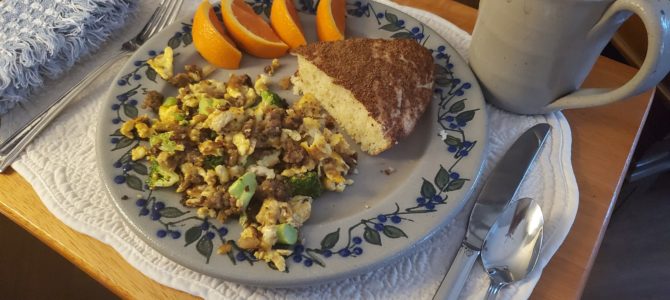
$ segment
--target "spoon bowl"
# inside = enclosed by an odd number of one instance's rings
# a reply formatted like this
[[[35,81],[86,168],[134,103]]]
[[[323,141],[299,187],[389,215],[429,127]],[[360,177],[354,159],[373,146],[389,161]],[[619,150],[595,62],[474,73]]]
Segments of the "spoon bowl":
[[[491,284],[487,293],[487,299],[494,299],[500,289],[509,284],[524,279],[534,268],[537,262],[542,241],[544,220],[541,208],[533,199],[523,198],[509,204],[492,227],[486,237],[481,254],[482,263],[491,280]]]

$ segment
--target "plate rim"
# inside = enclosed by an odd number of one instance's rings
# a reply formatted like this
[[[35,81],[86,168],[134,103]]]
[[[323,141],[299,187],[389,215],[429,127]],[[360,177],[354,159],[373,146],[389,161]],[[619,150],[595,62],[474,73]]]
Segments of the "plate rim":
[[[199,273],[229,281],[253,286],[274,287],[294,287],[324,283],[368,272],[389,264],[405,256],[427,240],[440,230],[458,214],[472,196],[478,183],[481,179],[481,174],[484,167],[485,158],[489,150],[488,130],[489,126],[486,104],[480,87],[473,72],[465,60],[456,50],[450,42],[429,26],[408,14],[386,4],[374,1],[369,1],[370,4],[379,5],[417,23],[421,24],[435,33],[452,51],[452,55],[464,69],[460,72],[471,75],[473,79],[472,88],[482,103],[480,109],[483,130],[480,155],[475,163],[477,167],[473,169],[472,178],[467,190],[457,201],[457,205],[442,218],[442,220],[431,225],[426,234],[409,241],[396,252],[370,262],[365,262],[347,270],[335,273],[325,273],[295,282],[288,276],[276,281],[268,280],[261,282],[219,273],[212,273],[202,269],[195,268],[189,263],[179,259],[179,255],[165,247],[160,246],[137,223],[132,221],[112,190],[113,183],[111,179],[114,175],[108,175],[102,158],[110,152],[103,146],[107,144],[103,139],[110,138],[105,134],[99,134],[104,127],[109,127],[104,118],[100,117],[96,129],[96,139],[95,148],[98,173],[103,183],[106,194],[114,204],[115,209],[122,215],[123,222],[149,246],[157,252],[179,265]],[[112,102],[116,88],[115,82],[134,61],[156,41],[164,39],[165,32],[175,28],[183,21],[190,21],[190,18],[184,17],[155,35],[133,54],[114,77],[111,85],[108,89],[98,115],[102,116],[108,105]],[[277,272],[270,269],[266,269],[261,272]]]

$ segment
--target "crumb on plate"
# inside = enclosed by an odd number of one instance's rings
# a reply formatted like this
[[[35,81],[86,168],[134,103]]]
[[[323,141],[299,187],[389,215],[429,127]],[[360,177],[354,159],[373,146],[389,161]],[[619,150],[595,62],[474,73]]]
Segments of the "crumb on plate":
[[[396,171],[396,169],[392,167],[388,166],[390,167],[388,167],[382,170],[380,170],[380,172],[385,174],[386,175],[390,175]]]
[[[289,90],[291,87],[290,76],[286,76],[286,77],[281,78],[278,83],[280,89],[285,90]]]
[[[264,67],[264,72],[270,76],[272,76],[277,69],[278,69],[280,65],[279,60],[275,58],[276,59],[273,59],[270,65]]]

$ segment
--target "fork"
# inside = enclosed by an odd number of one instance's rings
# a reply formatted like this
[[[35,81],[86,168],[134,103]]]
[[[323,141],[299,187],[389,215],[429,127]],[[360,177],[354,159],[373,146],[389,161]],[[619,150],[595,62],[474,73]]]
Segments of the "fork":
[[[162,0],[154,12],[149,20],[138,34],[128,41],[124,43],[120,49],[97,68],[91,72],[78,83],[71,88],[57,100],[29,122],[0,144],[0,172],[4,171],[36,136],[86,87],[95,79],[112,65],[122,59],[126,59],[144,43],[155,34],[174,21],[178,14],[182,4],[183,0]]]

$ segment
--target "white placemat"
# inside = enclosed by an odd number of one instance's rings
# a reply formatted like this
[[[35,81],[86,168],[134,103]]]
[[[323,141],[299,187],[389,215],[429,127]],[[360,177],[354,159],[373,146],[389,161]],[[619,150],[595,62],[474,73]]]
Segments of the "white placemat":
[[[104,94],[100,88],[109,83],[115,69],[99,79],[94,87],[86,91],[82,101],[66,109],[62,115],[29,146],[24,154],[13,165],[14,169],[30,182],[46,206],[55,216],[74,229],[89,235],[112,246],[132,265],[151,278],[165,285],[210,299],[298,299],[302,298],[343,299],[431,299],[448,267],[445,262],[451,262],[463,237],[472,201],[465,208],[449,225],[415,248],[412,253],[385,267],[353,278],[304,288],[275,289],[246,286],[224,281],[194,272],[167,259],[148,246],[127,227],[104,191],[96,163],[94,147],[97,114],[103,103]],[[544,268],[565,238],[575,218],[578,201],[578,191],[571,164],[571,133],[567,121],[560,112],[535,117],[511,115],[488,105],[489,127],[489,152],[482,175],[485,179],[502,154],[521,133],[533,125],[544,121],[553,126],[552,132],[534,167],[522,185],[519,196],[537,198],[545,216],[544,242],[538,266],[528,279],[505,288],[498,299],[524,299],[529,297]],[[447,21],[427,12],[402,6],[404,11],[430,26],[447,39],[464,57],[471,37]],[[488,285],[488,279],[478,261],[461,296],[466,299],[483,299]],[[197,1],[185,1],[182,16],[193,14]],[[157,1],[140,1],[140,11],[148,13]],[[382,0],[386,4],[397,7],[398,5]],[[109,44],[121,42],[122,38]],[[139,25],[145,20],[137,20]],[[484,180],[480,180],[478,190]]]

